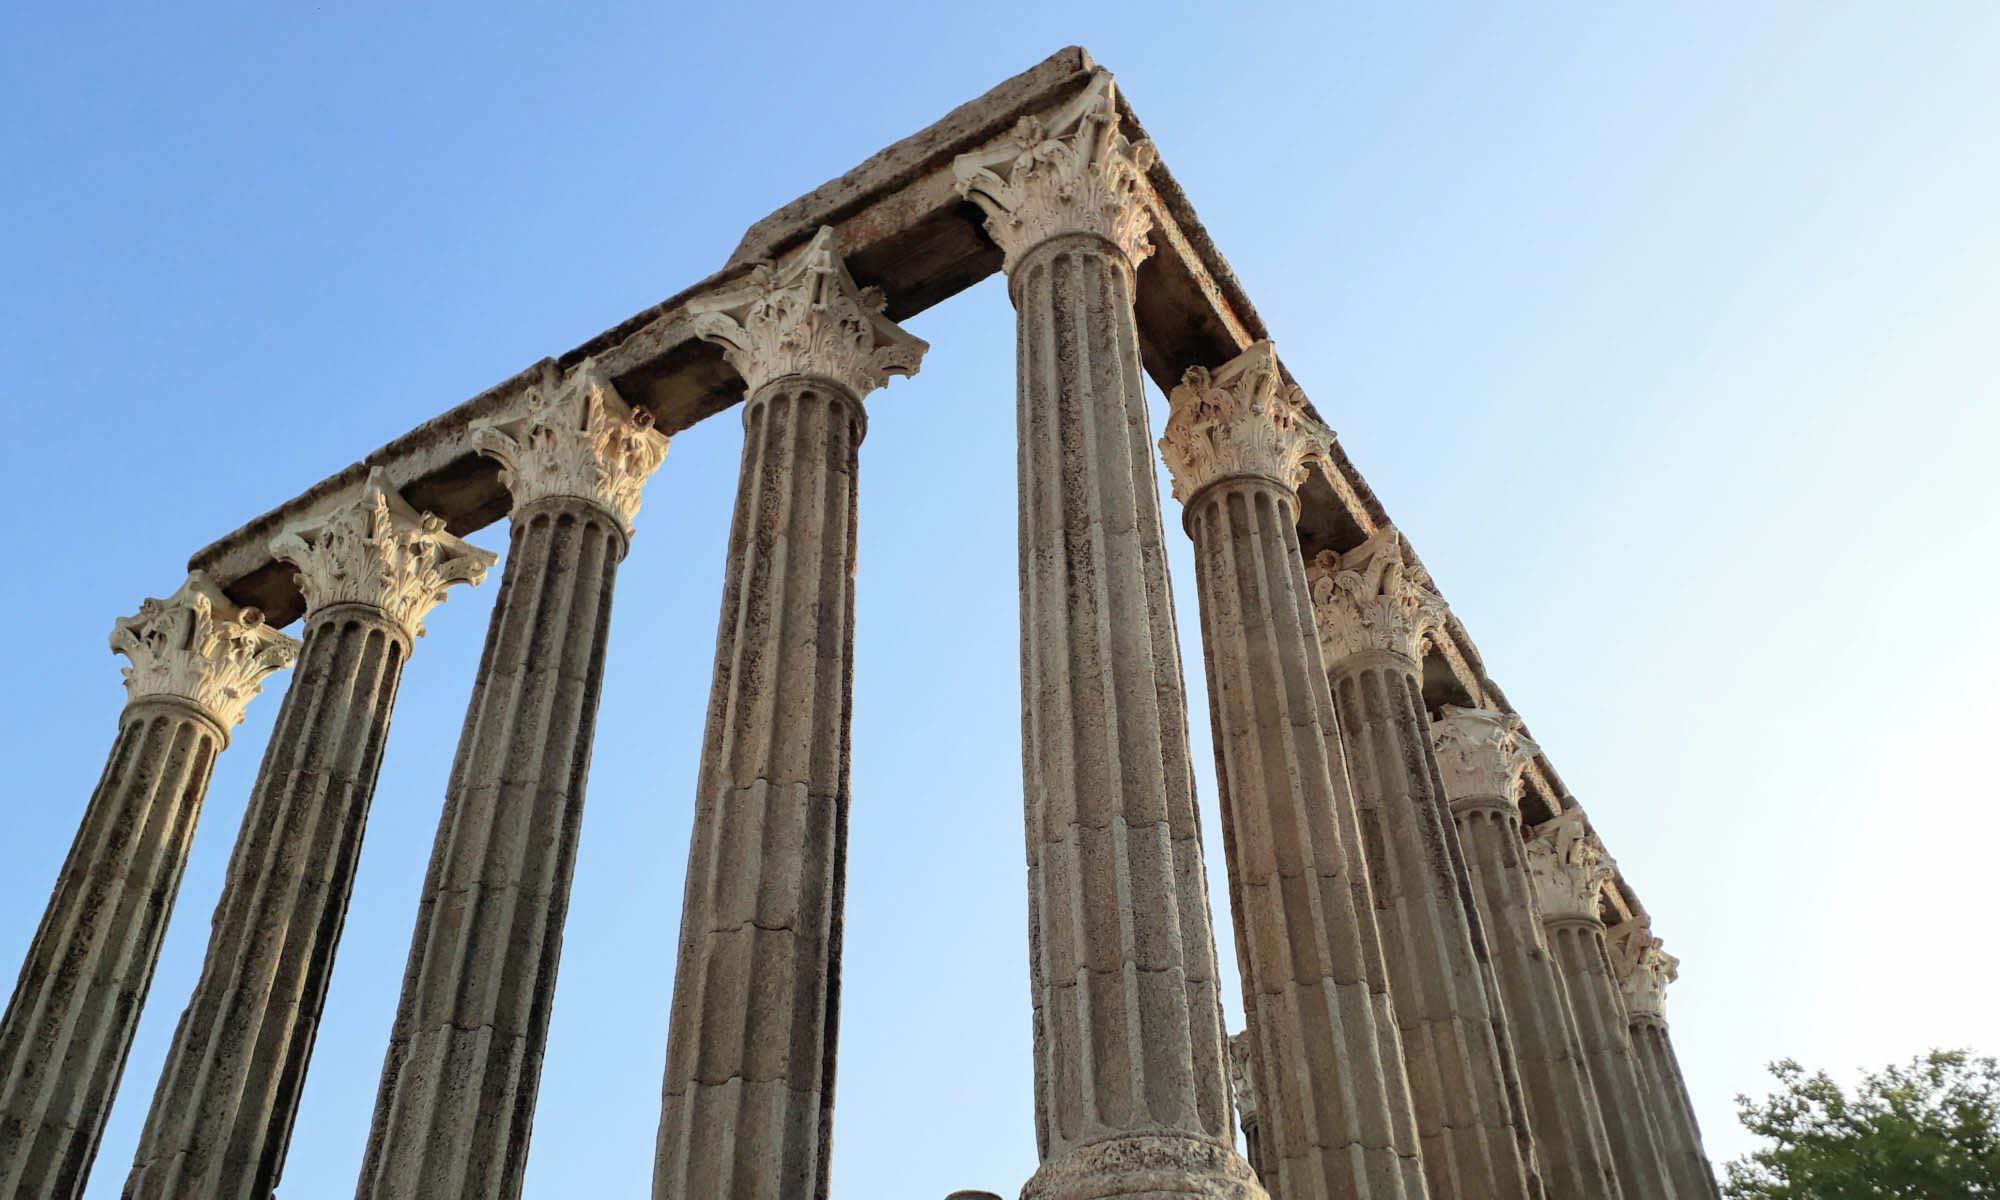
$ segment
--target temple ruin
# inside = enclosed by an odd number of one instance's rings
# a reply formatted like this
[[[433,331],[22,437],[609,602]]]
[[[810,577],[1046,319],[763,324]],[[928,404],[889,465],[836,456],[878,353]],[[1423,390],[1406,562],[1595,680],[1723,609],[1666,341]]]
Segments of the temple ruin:
[[[1017,314],[1021,690],[1038,1167],[1026,1200],[1192,1197],[1295,1200],[1714,1200],[1718,1195],[1670,1041],[1662,993],[1676,972],[1640,902],[1404,537],[1316,411],[1109,73],[1070,47],[755,223],[715,275],[436,417],[192,555],[185,584],[113,624],[129,693],[105,767],[0,1025],[0,1196],[70,1200],[82,1194],[151,979],[213,762],[270,675],[293,670],[249,803],[204,960],[159,1080],[123,1189],[129,1200],[269,1200],[280,1179],[403,667],[429,610],[482,582],[495,558],[460,539],[504,518],[511,540],[443,809],[357,1190],[358,1200],[512,1200],[520,1195],[574,861],[614,589],[646,483],[678,431],[740,405],[745,431],[688,864],[652,1192],[656,1200],[807,1200],[827,1193],[847,832],[858,451],[871,392],[919,369],[927,346],[897,324],[1000,271]],[[1228,888],[1248,1028],[1226,1033],[1170,593],[1155,454],[1163,456],[1194,552]],[[1157,444],[1142,390],[1148,375],[1169,397]]]

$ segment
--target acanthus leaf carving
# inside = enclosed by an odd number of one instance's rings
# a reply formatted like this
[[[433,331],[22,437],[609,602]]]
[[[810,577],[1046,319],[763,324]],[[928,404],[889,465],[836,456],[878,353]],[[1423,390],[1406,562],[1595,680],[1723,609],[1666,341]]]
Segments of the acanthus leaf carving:
[[[916,375],[928,343],[906,332],[882,314],[887,300],[880,289],[858,287],[834,248],[834,230],[823,226],[805,248],[781,265],[757,263],[744,283],[698,304],[691,326],[699,338],[719,345],[754,397],[768,383],[790,376],[828,378],[861,399],[887,383],[888,377]]]
[[[509,490],[516,510],[549,497],[570,497],[593,503],[616,517],[629,537],[645,482],[662,465],[670,440],[654,428],[651,414],[628,407],[597,362],[588,360],[561,379],[552,371],[531,393],[525,412],[510,418],[483,422],[473,429],[470,442],[477,451],[501,462],[501,481]]]
[[[1543,920],[1599,919],[1600,901],[1617,874],[1614,865],[1581,809],[1571,809],[1530,831],[1526,844],[1526,858],[1538,907]]]
[[[130,660],[123,672],[129,702],[161,696],[184,699],[209,715],[226,732],[242,722],[248,703],[260,693],[264,679],[295,662],[301,643],[267,626],[261,609],[235,605],[205,573],[196,570],[168,599],[143,599],[136,614],[116,619],[110,638],[110,649]]]
[[[1447,705],[1431,727],[1432,741],[1448,798],[1453,802],[1500,797],[1512,805],[1518,803],[1518,790],[1522,775],[1540,748],[1523,733],[1523,723],[1517,714],[1495,710]]]
[[[442,518],[415,510],[387,481],[382,469],[374,468],[358,493],[321,521],[298,524],[275,537],[270,545],[273,556],[298,568],[295,579],[304,596],[308,616],[336,604],[357,604],[380,609],[410,637],[423,636],[423,619],[444,597],[450,585],[481,583],[497,556],[447,532]]]
[[[1262,476],[1294,490],[1303,482],[1310,463],[1326,461],[1334,435],[1310,415],[1301,389],[1285,381],[1272,342],[1260,339],[1214,372],[1198,366],[1189,368],[1169,398],[1170,411],[1159,446],[1173,480],[1173,496],[1184,503],[1214,481],[1234,476]]]
[[[1101,71],[1082,92],[1049,120],[1025,116],[1003,137],[988,148],[959,156],[953,167],[958,193],[976,203],[985,215],[985,227],[1005,254],[1004,269],[1010,273],[1028,251],[1053,238],[1073,234],[1095,235],[1115,245],[1134,268],[1150,255],[1153,218],[1145,202],[1140,180],[1158,159],[1151,141],[1130,142],[1123,134],[1113,81]]]
[[[1306,572],[1325,663],[1330,668],[1365,651],[1388,651],[1417,661],[1423,637],[1444,626],[1447,609],[1442,597],[1425,585],[1407,561],[1402,536],[1394,527],[1384,525],[1359,546],[1344,553],[1321,551],[1308,563]]]
[[[1647,1020],[1665,1024],[1665,989],[1678,978],[1679,959],[1664,950],[1662,941],[1651,933],[1650,923],[1643,916],[1621,923],[1608,931],[1607,942],[1614,971],[1626,1000],[1629,1015],[1635,1021]]]

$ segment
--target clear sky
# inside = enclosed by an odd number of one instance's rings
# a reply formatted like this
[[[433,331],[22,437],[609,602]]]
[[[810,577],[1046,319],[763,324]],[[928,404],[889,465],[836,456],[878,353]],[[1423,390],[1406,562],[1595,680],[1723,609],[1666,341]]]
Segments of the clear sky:
[[[13,5],[0,38],[0,361],[5,361],[0,600],[15,632],[0,689],[0,972],[19,963],[109,744],[123,692],[105,638],[113,618],[179,585],[188,553],[444,408],[676,291],[720,265],[746,224],[1067,43],[1082,43],[1116,73],[1307,389],[1428,565],[1685,964],[1669,1014],[1717,1161],[1746,1148],[1729,1103],[1778,1055],[1845,1070],[1945,1044],[2000,1050],[1992,912],[2000,658],[1994,444],[2000,440],[2000,10],[1989,5],[1051,6],[255,4],[172,6]],[[1012,1194],[1034,1167],[1020,802],[1011,310],[997,278],[909,323],[933,345],[921,375],[875,396],[863,463],[851,858],[834,1194],[928,1200],[965,1186]],[[530,1197],[643,1196],[649,1178],[688,829],[741,428],[729,414],[682,434],[649,491],[621,583],[590,795],[528,1180]],[[493,584],[445,602],[409,666],[282,1197],[351,1196],[436,818]],[[195,979],[231,841],[279,700],[276,680],[222,759],[89,1195],[117,1196],[178,1013]],[[1215,795],[1189,554],[1168,501],[1196,764],[1205,801]],[[1218,929],[1229,929],[1213,806],[1205,812]]]

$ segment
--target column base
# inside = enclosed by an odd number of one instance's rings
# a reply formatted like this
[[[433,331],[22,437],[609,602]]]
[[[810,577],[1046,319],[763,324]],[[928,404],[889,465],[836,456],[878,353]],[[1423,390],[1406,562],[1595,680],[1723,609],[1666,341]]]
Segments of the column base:
[[[1191,1196],[1208,1200],[1269,1200],[1247,1162],[1229,1146],[1201,1138],[1164,1134],[1127,1136],[1079,1147],[1044,1163],[1023,1188],[1020,1200],[1185,1200]]]

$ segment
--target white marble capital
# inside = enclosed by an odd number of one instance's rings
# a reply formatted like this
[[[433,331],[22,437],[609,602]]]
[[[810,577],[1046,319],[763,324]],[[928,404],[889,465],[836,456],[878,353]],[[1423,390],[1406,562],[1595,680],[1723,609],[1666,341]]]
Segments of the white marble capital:
[[[959,194],[972,200],[985,214],[987,230],[1005,254],[1004,270],[1009,274],[1030,250],[1056,237],[1081,234],[1098,237],[1116,247],[1133,268],[1153,252],[1148,236],[1154,221],[1144,201],[1140,180],[1158,158],[1151,141],[1130,142],[1121,131],[1115,87],[1108,73],[1100,72],[1078,96],[1049,118],[1024,117],[992,146],[956,158],[953,169]]]
[[[1308,563],[1306,573],[1325,662],[1329,668],[1365,651],[1387,651],[1417,661],[1423,636],[1443,625],[1447,609],[1442,598],[1424,584],[1407,563],[1403,541],[1398,530],[1385,525],[1359,546],[1342,554],[1323,550]]]
[[[267,626],[259,609],[235,605],[205,573],[196,571],[168,599],[145,598],[135,615],[116,619],[110,638],[111,649],[130,660],[123,672],[129,702],[159,696],[184,699],[210,716],[226,732],[242,722],[248,703],[260,693],[264,679],[295,661],[301,643]]]
[[[698,304],[692,320],[696,336],[720,346],[726,359],[743,377],[752,398],[771,382],[795,375],[834,381],[858,400],[886,384],[889,377],[915,375],[929,344],[904,331],[882,314],[886,301],[881,289],[858,287],[834,248],[834,230],[823,226],[809,244],[779,265],[758,264],[743,283]]]
[[[1511,804],[1518,803],[1518,788],[1523,773],[1540,748],[1522,733],[1522,720],[1514,713],[1446,705],[1440,718],[1431,724],[1431,737],[1448,798],[1452,801],[1499,798]]]
[[[1220,368],[1190,367],[1169,398],[1170,413],[1158,446],[1173,478],[1173,495],[1184,503],[1216,480],[1238,476],[1260,476],[1294,492],[1304,480],[1309,464],[1329,456],[1333,434],[1308,414],[1302,390],[1285,381],[1272,342],[1260,339]]]
[[[1544,921],[1577,920],[1598,920],[1600,898],[1615,876],[1615,867],[1581,809],[1572,809],[1530,831],[1526,844],[1526,857],[1539,911]]]
[[[1678,976],[1678,959],[1664,950],[1661,941],[1651,933],[1649,922],[1641,918],[1623,922],[1608,931],[1607,942],[1613,967],[1633,1021],[1649,1020],[1665,1023],[1665,990]]]
[[[323,519],[296,525],[273,538],[272,555],[297,567],[296,582],[303,592],[308,616],[333,605],[352,604],[379,609],[412,638],[423,635],[422,619],[443,599],[450,585],[480,583],[497,557],[448,533],[441,518],[417,511],[388,483],[381,468],[375,468],[360,491]]]
[[[615,517],[629,537],[646,480],[659,468],[668,451],[669,439],[654,428],[651,414],[628,407],[597,362],[587,361],[559,379],[553,370],[531,393],[524,411],[512,417],[482,422],[470,433],[474,449],[502,463],[501,480],[510,492],[516,510],[549,498],[566,497],[590,502]]]

